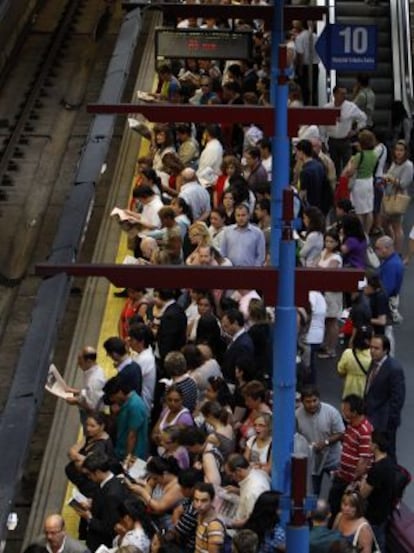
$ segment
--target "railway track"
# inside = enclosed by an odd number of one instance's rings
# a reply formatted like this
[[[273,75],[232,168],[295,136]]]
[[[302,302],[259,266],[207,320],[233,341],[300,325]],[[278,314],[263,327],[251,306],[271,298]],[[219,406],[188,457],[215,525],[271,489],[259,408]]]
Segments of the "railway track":
[[[64,204],[74,184],[74,174],[93,118],[86,113],[85,104],[97,100],[123,17],[120,7],[111,16],[105,12],[106,4],[101,0],[46,0],[26,37],[0,90],[0,156],[0,254],[0,415],[4,412],[22,346],[29,327],[41,280],[33,275],[33,265],[48,256],[59,222]],[[8,535],[6,553],[20,551],[55,406],[53,399],[45,397],[40,408],[38,422],[29,453],[30,460],[25,469],[20,490],[15,503],[19,518],[18,530]],[[80,305],[84,283],[74,281],[55,349],[55,362],[65,365]],[[95,203],[80,259],[90,261],[111,180],[111,168],[96,185]],[[118,126],[111,147],[115,155],[120,142],[121,126]]]

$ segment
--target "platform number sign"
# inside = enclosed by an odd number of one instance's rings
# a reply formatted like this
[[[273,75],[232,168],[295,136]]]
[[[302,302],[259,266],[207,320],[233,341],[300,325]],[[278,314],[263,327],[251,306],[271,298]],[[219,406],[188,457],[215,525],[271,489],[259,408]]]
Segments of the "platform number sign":
[[[332,69],[340,71],[371,71],[376,69],[377,37],[377,27],[373,25],[364,26],[358,25],[333,24],[327,25],[316,43],[316,49],[322,61],[327,69]]]

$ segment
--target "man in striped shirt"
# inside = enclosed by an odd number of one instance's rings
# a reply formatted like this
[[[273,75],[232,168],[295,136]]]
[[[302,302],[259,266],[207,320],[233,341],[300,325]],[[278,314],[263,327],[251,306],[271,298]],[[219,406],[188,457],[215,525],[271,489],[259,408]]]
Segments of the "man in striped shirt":
[[[198,517],[196,533],[196,538],[195,553],[220,553],[224,543],[225,537],[225,529],[224,524],[219,520],[213,505],[215,494],[213,485],[205,482],[201,482],[196,484],[194,489],[193,504],[198,513]]]
[[[364,404],[363,399],[354,394],[350,394],[342,400],[342,413],[347,425],[344,435],[343,440],[342,452],[340,460],[340,467],[335,475],[329,495],[329,502],[333,521],[340,508],[342,496],[348,485],[357,483],[366,473],[369,468],[372,461],[372,452],[370,446],[370,439],[373,428],[371,424],[364,414]]]

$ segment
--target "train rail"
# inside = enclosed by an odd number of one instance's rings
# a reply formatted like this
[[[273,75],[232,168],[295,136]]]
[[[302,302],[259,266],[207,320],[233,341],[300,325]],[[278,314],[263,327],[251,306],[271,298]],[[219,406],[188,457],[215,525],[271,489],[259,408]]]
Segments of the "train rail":
[[[33,275],[32,264],[49,257],[62,260],[91,260],[99,231],[103,212],[111,187],[113,171],[122,133],[122,122],[115,127],[115,117],[93,117],[86,113],[85,105],[99,97],[103,101],[120,101],[130,84],[127,78],[133,62],[131,55],[141,27],[139,16],[130,13],[126,19],[119,6],[112,15],[105,11],[106,3],[101,0],[78,1],[46,0],[27,36],[0,91],[0,120],[7,121],[7,127],[0,128],[0,195],[0,233],[3,239],[0,249],[0,446],[2,453],[0,472],[0,541],[3,534],[8,513],[12,508],[18,512],[20,522],[16,531],[8,535],[6,553],[20,551],[28,521],[56,403],[49,397],[43,398],[43,387],[48,365],[52,355],[60,366],[65,366],[84,291],[84,282],[78,283],[63,275],[44,282]],[[101,167],[106,159],[108,168],[106,174],[101,174]],[[121,63],[120,48],[126,62]],[[113,58],[116,47],[118,51],[115,62]]]

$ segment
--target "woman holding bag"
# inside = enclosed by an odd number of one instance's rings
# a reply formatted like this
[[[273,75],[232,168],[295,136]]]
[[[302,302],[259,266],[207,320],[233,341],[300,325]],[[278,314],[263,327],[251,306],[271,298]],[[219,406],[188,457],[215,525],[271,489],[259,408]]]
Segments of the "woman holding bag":
[[[413,164],[408,158],[409,153],[407,145],[404,140],[398,140],[395,145],[392,152],[392,163],[386,174],[383,176],[385,183],[385,192],[382,204],[383,225],[385,232],[393,238],[396,252],[402,253],[404,239],[404,235],[402,223],[403,213],[387,213],[388,208],[387,203],[394,196],[398,194],[404,195],[408,197],[408,189],[413,179]]]
[[[368,235],[371,229],[373,221],[374,197],[374,189],[373,176],[377,166],[378,160],[377,155],[374,150],[376,142],[374,134],[368,130],[362,130],[358,135],[358,139],[360,147],[360,152],[351,157],[341,176],[346,177],[350,179],[350,198],[357,214],[362,223],[365,233]]]
[[[336,517],[332,528],[339,531],[345,540],[349,542],[359,553],[381,553],[376,542],[372,529],[369,523],[363,515],[364,511],[364,503],[360,494],[355,491],[346,491],[342,497],[341,506],[341,510]]]

